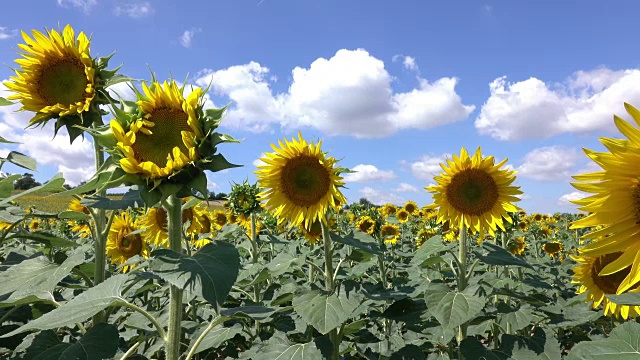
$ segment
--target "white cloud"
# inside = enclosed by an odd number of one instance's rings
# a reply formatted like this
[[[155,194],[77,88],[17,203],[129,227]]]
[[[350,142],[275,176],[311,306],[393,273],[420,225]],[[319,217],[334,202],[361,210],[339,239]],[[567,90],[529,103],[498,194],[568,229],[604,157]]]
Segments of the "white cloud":
[[[142,2],[131,3],[120,5],[115,6],[114,11],[115,16],[128,16],[132,18],[142,18],[150,15],[154,12],[154,8],[152,6],[150,2],[146,1]]]
[[[424,155],[420,160],[409,164],[412,172],[413,176],[421,180],[432,181],[434,177],[439,175],[442,170],[440,163],[446,163],[446,155],[435,156],[431,155]]]
[[[382,181],[392,179],[396,177],[396,176],[392,170],[387,171],[378,169],[375,165],[359,164],[351,169],[355,173],[346,173],[343,177],[345,182],[352,183],[363,182]]]
[[[402,61],[403,65],[406,69],[414,71],[418,71],[419,70],[414,57],[402,55],[394,55],[392,59],[393,62]]]
[[[419,193],[419,189],[416,187],[410,184],[406,183],[400,183],[394,190],[394,191],[399,192],[408,192]]]
[[[576,72],[565,82],[558,84],[548,84],[534,77],[515,83],[507,83],[506,77],[497,78],[490,85],[491,95],[481,109],[479,116],[475,121],[475,127],[482,134],[487,134],[498,140],[517,140],[529,138],[546,138],[566,132],[581,133],[596,131],[613,131],[612,114],[626,114],[623,105],[624,101],[634,104],[640,103],[640,89],[636,86],[640,79],[640,70],[636,69],[615,71],[605,68]]]
[[[210,172],[206,172],[207,182],[207,188],[209,191],[216,190],[219,188],[219,185],[212,180],[211,177],[214,175]]]
[[[121,82],[108,87],[107,89],[110,95],[116,99],[120,97],[125,100],[133,101],[137,99],[134,91],[131,88],[132,85],[131,82]]]
[[[11,150],[6,148],[0,148],[0,157],[6,158],[9,153],[11,152]]]
[[[558,199],[557,204],[560,206],[571,206],[575,207],[576,205],[570,202],[573,200],[578,200],[584,198],[588,196],[588,194],[580,191],[575,191],[568,194],[563,195]]]
[[[0,40],[3,40],[8,39],[17,35],[18,31],[14,29],[10,29],[6,27],[1,27],[0,25]]]
[[[266,156],[263,152],[259,157],[255,159],[252,163],[255,167],[266,165],[266,163],[260,159],[266,157]]]
[[[536,180],[549,181],[564,180],[568,178],[573,174],[572,170],[578,157],[578,152],[574,149],[570,149],[558,146],[551,146],[534,149],[525,155],[523,164],[517,168],[518,174],[520,176],[531,178]]]
[[[97,4],[98,0],[57,0],[57,2],[58,6],[65,7],[74,7],[82,9],[85,13],[89,13],[92,8]]]
[[[64,165],[60,165],[57,167],[59,172],[62,172],[66,183],[72,186],[76,186],[82,182],[90,179],[95,173],[95,166],[93,165],[86,167],[74,167],[72,168]]]
[[[382,190],[374,189],[370,187],[365,187],[359,190],[359,194],[367,199],[372,203],[376,205],[383,205],[389,203],[399,205],[406,202],[407,200],[401,196],[397,195],[397,194]]]
[[[466,119],[475,107],[464,105],[455,90],[457,78],[442,78],[431,83],[424,79],[419,79],[419,87],[406,93],[394,93],[391,87],[392,77],[386,70],[383,62],[362,49],[354,50],[341,49],[330,59],[318,58],[307,68],[297,67],[292,70],[292,83],[286,93],[274,95],[271,89],[269,69],[255,62],[216,71],[208,69],[202,71],[197,82],[201,87],[211,83],[216,94],[228,96],[234,104],[223,121],[223,125],[259,132],[270,130],[274,123],[290,129],[309,127],[317,129],[328,135],[348,135],[360,138],[367,138],[387,136],[401,129],[426,129]]]
[[[192,44],[193,39],[196,33],[203,31],[199,28],[193,28],[190,30],[185,30],[181,36],[180,38],[180,42],[182,46],[186,48],[190,48]]]

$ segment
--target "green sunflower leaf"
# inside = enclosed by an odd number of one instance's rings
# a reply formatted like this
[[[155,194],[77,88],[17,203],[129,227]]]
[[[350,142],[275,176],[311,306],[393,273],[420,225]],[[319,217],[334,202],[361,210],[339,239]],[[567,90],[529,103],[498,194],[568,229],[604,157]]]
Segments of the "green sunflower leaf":
[[[6,158],[7,161],[15,165],[32,171],[36,171],[36,160],[28,156],[16,151],[11,151]]]
[[[50,180],[42,185],[26,190],[20,193],[1,200],[0,201],[0,206],[8,203],[16,199],[26,195],[31,194],[46,192],[58,192],[64,190],[63,185],[65,182],[64,178],[62,177],[62,173],[58,173]]]
[[[215,327],[207,333],[197,348],[194,354],[196,354],[209,349],[219,347],[226,341],[232,338],[236,335],[242,333],[243,327],[237,323],[230,327],[225,327],[221,325]],[[189,346],[189,352],[195,344],[196,339],[198,339],[206,327],[203,327],[192,336],[192,340]]]
[[[14,104],[14,103],[2,97],[0,97],[0,106],[6,106]]]
[[[231,244],[223,242],[214,242],[206,245],[192,256],[177,253],[167,249],[155,250],[151,255],[150,267],[153,272],[170,283],[181,288],[186,288],[191,292],[202,297],[212,305],[218,311],[222,306],[238,276],[240,265],[240,257],[236,248]]]
[[[477,339],[472,337],[468,337],[462,341],[460,345],[460,351],[461,355],[463,355],[465,359],[474,359],[497,360],[505,360],[511,358],[505,353],[501,349],[492,350],[485,348],[483,344]]]
[[[482,243],[482,247],[488,251],[487,255],[483,255],[477,252],[473,252],[480,260],[486,264],[493,265],[511,265],[525,267],[532,269],[534,268],[525,261],[520,258],[515,256],[500,246],[491,243],[487,241]]]
[[[331,239],[336,242],[351,246],[362,250],[372,254],[378,255],[383,254],[379,246],[376,242],[370,240],[372,237],[367,234],[358,231],[351,235],[343,237],[335,234],[331,234]]]
[[[1,303],[12,303],[30,296],[35,296],[40,299],[49,300],[53,300],[53,291],[55,287],[59,282],[70,274],[72,269],[85,261],[84,249],[78,249],[70,254],[64,262],[60,265],[50,262],[48,258],[44,256],[40,256],[23,261],[10,267],[5,271],[0,272],[0,282],[2,286],[0,290],[0,295],[7,295],[7,297],[2,296]]]
[[[119,305],[127,303],[125,299],[121,296],[120,290],[129,277],[125,274],[120,274],[111,277],[95,287],[91,288],[64,304],[60,307],[32,321],[9,333],[5,334],[0,337],[9,337],[30,330],[44,330],[70,326],[83,321],[96,314],[107,307]]]
[[[294,297],[293,302],[293,308],[306,322],[314,327],[319,332],[324,335],[341,325],[350,318],[352,314],[360,304],[360,298],[352,292],[349,296],[346,291],[341,291],[340,295],[334,294],[327,295],[323,292],[316,290],[312,290]]]
[[[15,233],[6,237],[5,241],[13,239],[19,239],[32,240],[44,244],[48,247],[71,248],[80,246],[80,244],[70,240],[56,236],[47,232],[43,231],[36,231],[38,232],[20,233]]]
[[[17,142],[10,141],[6,139],[1,136],[0,137],[0,143],[16,144],[20,144]]]
[[[307,343],[292,343],[287,339],[285,335],[280,334],[276,334],[266,342],[264,346],[251,350],[251,357],[255,359],[260,358],[267,359],[290,360],[321,360],[325,358],[319,348],[317,343],[312,341]]]
[[[485,306],[485,301],[484,297],[477,295],[475,287],[470,287],[461,292],[454,291],[450,292],[444,284],[432,283],[427,289],[425,295],[425,300],[429,311],[445,329],[452,329],[476,317]]]
[[[586,360],[611,359],[627,359],[631,360],[640,358],[640,324],[636,322],[627,322],[614,328],[607,339],[603,339],[591,341],[584,341],[577,344],[570,352],[566,360],[575,360],[582,359]]]
[[[25,359],[56,360],[70,359],[83,360],[96,360],[112,358],[118,350],[119,334],[117,327],[113,325],[104,323],[99,323],[92,327],[76,342],[71,344],[60,341],[55,332],[50,330],[44,331],[37,335],[25,355]]]

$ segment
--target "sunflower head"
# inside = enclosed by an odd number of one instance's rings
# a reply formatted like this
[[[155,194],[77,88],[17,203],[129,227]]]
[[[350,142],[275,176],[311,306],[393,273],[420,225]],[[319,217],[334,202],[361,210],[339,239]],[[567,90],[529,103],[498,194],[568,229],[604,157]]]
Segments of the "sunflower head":
[[[229,221],[229,220],[226,213],[225,212],[220,210],[215,210],[212,214],[211,218],[213,223],[217,229],[220,229],[226,225]]]
[[[357,221],[356,226],[357,229],[370,235],[374,233],[376,226],[376,221],[369,216],[363,216]]]
[[[394,215],[397,211],[398,209],[395,205],[388,203],[384,205],[378,210],[380,211],[380,215],[384,218]]]
[[[510,239],[507,245],[507,250],[511,253],[515,255],[523,255],[526,247],[525,237],[515,237]]]
[[[261,205],[258,196],[260,190],[256,184],[250,185],[246,179],[242,184],[234,184],[228,198],[227,205],[229,209],[238,214],[243,214],[248,215],[252,213],[261,211]]]
[[[29,224],[29,230],[33,231],[37,231],[40,227],[41,223],[39,219],[33,218]]]
[[[179,87],[174,80],[161,83],[154,81],[150,83],[142,82],[142,93],[134,88],[137,98],[136,102],[122,101],[120,107],[112,106],[115,117],[108,126],[91,131],[95,138],[112,155],[89,183],[96,182],[94,187],[100,190],[121,185],[136,185],[141,188],[141,195],[147,205],[153,205],[173,194],[182,198],[190,196],[194,189],[204,197],[207,193],[207,180],[203,170],[216,171],[237,166],[229,163],[222,154],[216,154],[218,144],[225,142],[238,142],[229,136],[215,132],[225,109],[204,109],[204,92],[199,88],[192,88],[190,93],[185,96],[185,87]]]
[[[554,241],[555,242],[549,242],[544,244],[542,248],[543,248],[543,251],[553,258],[555,256],[561,253],[563,249],[563,247],[562,243]]]
[[[444,171],[434,178],[436,185],[426,187],[433,195],[434,203],[432,207],[438,207],[438,222],[451,221],[458,227],[465,226],[475,232],[494,234],[495,230],[499,228],[505,231],[503,220],[512,221],[507,212],[515,212],[519,209],[511,203],[519,200],[518,195],[522,194],[519,188],[511,185],[515,179],[514,172],[502,168],[508,159],[506,159],[496,165],[493,156],[483,157],[479,147],[473,156],[469,156],[465,148],[462,148],[460,156],[453,155],[451,159],[447,159],[447,164],[441,164]]]
[[[144,238],[140,233],[135,233],[139,228],[127,213],[123,213],[115,216],[108,235],[106,247],[106,255],[111,258],[112,264],[124,264],[132,257],[138,255],[147,258],[149,254],[147,243]],[[136,265],[124,265],[121,271],[126,272],[134,268]]]
[[[397,220],[401,223],[403,223],[407,222],[410,216],[410,212],[404,209],[399,209],[395,214]]]
[[[436,233],[433,229],[429,228],[422,228],[417,234],[416,238],[416,242],[417,248],[420,248],[423,243],[427,240],[436,235]]]
[[[265,164],[258,167],[256,173],[258,184],[263,190],[259,195],[271,212],[278,217],[281,222],[288,221],[293,227],[304,222],[304,226],[308,227],[316,220],[326,222],[326,215],[329,209],[337,207],[336,203],[345,204],[346,200],[339,189],[345,185],[340,175],[344,170],[336,166],[337,160],[321,151],[321,141],[316,144],[307,142],[299,132],[298,138],[290,141],[279,142],[280,147],[273,145],[274,153],[266,153],[262,160]]]
[[[380,231],[381,236],[384,240],[386,244],[387,243],[394,245],[397,243],[400,233],[399,226],[391,223],[386,223],[381,226]]]
[[[20,66],[4,85],[14,94],[7,98],[21,102],[21,109],[35,113],[28,125],[33,126],[43,125],[52,119],[56,119],[55,128],[56,133],[62,127],[66,127],[72,141],[83,132],[82,127],[87,128],[94,123],[101,123],[102,112],[98,106],[114,101],[104,88],[115,83],[129,79],[122,76],[114,77],[117,70],[106,70],[110,57],[95,59],[90,56],[90,40],[82,31],[76,35],[72,26],[67,25],[62,32],[52,29],[45,29],[45,33],[32,29],[32,36],[23,31],[22,36],[25,43],[19,45],[21,58],[14,61]]]
[[[606,275],[601,274],[605,268],[619,259],[623,255],[622,251],[608,254],[594,257],[576,256],[570,255],[579,265],[573,268],[574,273],[572,283],[580,284],[577,294],[587,293],[586,302],[592,302],[592,308],[596,308],[602,304],[604,309],[604,316],[620,317],[624,319],[635,318],[640,312],[640,307],[616,304],[609,299],[606,295],[619,294],[619,288],[631,271],[630,266],[620,271]],[[624,291],[627,292],[639,292],[638,285]]]
[[[416,214],[419,208],[418,207],[415,201],[409,201],[408,202],[404,204],[403,209],[412,215]]]
[[[81,204],[80,200],[76,198],[74,198],[71,202],[68,207],[68,210],[73,211],[85,213],[85,214],[89,215],[90,213],[89,209],[85,206]]]

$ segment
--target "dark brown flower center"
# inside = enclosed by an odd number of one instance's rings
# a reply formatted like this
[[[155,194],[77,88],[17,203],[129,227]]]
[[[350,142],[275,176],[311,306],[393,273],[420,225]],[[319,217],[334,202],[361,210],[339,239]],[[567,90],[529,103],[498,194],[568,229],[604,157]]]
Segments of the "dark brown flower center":
[[[494,179],[490,174],[483,170],[477,169],[467,169],[453,175],[450,183],[446,189],[446,197],[450,205],[455,209],[465,215],[478,216],[490,212],[495,205],[499,198],[498,187]]]
[[[85,74],[85,66],[78,58],[72,57],[68,57],[54,60],[44,65],[40,70],[38,78],[37,91],[41,98],[50,106],[58,104],[69,105],[84,101],[85,97],[85,90],[88,84],[87,78]]]
[[[609,264],[618,259],[622,255],[622,251],[610,254],[600,256],[594,261],[591,270],[591,276],[594,283],[606,294],[615,294],[619,286],[630,272],[631,268],[630,266],[615,273],[603,276],[599,275],[600,271]],[[637,284],[633,289],[638,288]]]
[[[124,228],[119,235],[118,242],[117,241],[118,248],[122,254],[123,254],[128,258],[132,257],[141,253],[143,245],[142,238],[140,234],[128,235],[123,233]],[[130,231],[132,229],[126,229]]]
[[[288,200],[297,206],[304,207],[309,207],[318,204],[323,197],[330,191],[330,175],[327,170],[316,157],[303,155],[288,160],[282,170],[281,177],[281,188]]]

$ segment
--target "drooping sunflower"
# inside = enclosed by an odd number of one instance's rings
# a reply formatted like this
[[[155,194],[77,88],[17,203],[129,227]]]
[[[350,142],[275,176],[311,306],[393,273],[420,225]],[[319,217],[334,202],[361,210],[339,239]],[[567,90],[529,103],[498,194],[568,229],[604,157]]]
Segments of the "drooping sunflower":
[[[308,229],[302,224],[299,225],[301,231],[305,239],[310,245],[314,245],[317,242],[321,240],[322,236],[322,226],[319,220],[315,220]]]
[[[367,216],[363,216],[357,221],[356,226],[356,228],[365,233],[370,234],[370,235],[374,233],[376,225],[376,221],[371,218],[372,217]]]
[[[605,316],[620,317],[624,319],[635,318],[640,312],[640,307],[616,304],[605,296],[611,294],[616,294],[620,286],[630,272],[630,268],[626,268],[621,271],[607,275],[601,275],[602,270],[622,256],[623,252],[617,252],[593,257],[589,257],[574,255],[570,255],[579,265],[573,268],[574,273],[572,283],[580,284],[577,294],[587,293],[586,302],[592,302],[592,308],[596,309],[599,305],[603,305]],[[640,289],[635,286],[627,292],[639,292]]]
[[[85,206],[81,204],[80,200],[74,197],[68,207],[68,210],[72,211],[81,212],[86,214],[90,214],[90,213],[89,209]]]
[[[131,258],[137,255],[147,258],[149,255],[148,247],[146,242],[140,233],[130,234],[138,230],[138,226],[127,213],[123,213],[115,216],[108,235],[106,247],[106,254],[111,260],[111,264],[125,264]],[[136,265],[124,265],[121,271],[127,272],[134,268]]]
[[[511,253],[515,255],[523,255],[526,248],[526,244],[525,239],[524,237],[514,237],[509,240],[509,241],[507,245],[507,250]]]
[[[395,205],[388,203],[379,208],[380,215],[384,218],[388,217],[395,214],[398,209]]]
[[[146,239],[146,242],[154,244],[159,247],[168,247],[168,218],[166,210],[160,207],[158,208],[153,207],[148,209],[147,213],[144,216],[141,221],[141,227],[145,229],[143,233]]]
[[[418,207],[415,201],[409,201],[403,205],[403,209],[409,213],[409,214],[413,215],[418,211]]]
[[[552,258],[561,253],[563,249],[563,247],[562,243],[555,241],[554,242],[550,242],[546,243],[542,246],[543,251],[548,254]]]
[[[407,210],[403,209],[399,209],[395,214],[396,219],[401,223],[406,223],[408,220],[410,216],[410,214]]]
[[[636,127],[640,125],[640,111],[625,102],[625,108],[634,120],[635,126],[615,115],[614,122],[617,128],[628,139],[600,138],[600,142],[607,148],[608,152],[598,152],[585,149],[586,155],[596,163],[602,170],[596,172],[574,176],[577,182],[571,184],[577,189],[592,194],[586,198],[572,201],[579,206],[579,210],[589,213],[586,217],[581,217],[571,224],[571,229],[590,228],[590,232],[584,235],[583,239],[592,241],[581,249],[581,255],[594,257],[621,252],[623,253],[601,269],[599,276],[612,275],[619,272],[625,275],[616,292],[620,294],[636,286],[640,279],[640,244],[637,240],[640,233],[640,169],[637,164],[640,160],[640,130]],[[599,226],[603,228],[593,230]]]
[[[400,231],[399,226],[391,223],[386,223],[382,225],[380,229],[380,233],[385,242],[394,245],[396,244],[400,235]]]
[[[512,221],[507,212],[515,212],[519,209],[511,203],[519,200],[518,195],[522,194],[518,187],[511,185],[515,179],[514,172],[500,168],[506,163],[507,159],[495,165],[494,156],[482,157],[480,147],[471,158],[463,147],[460,156],[453,155],[451,160],[447,158],[447,165],[441,164],[444,172],[434,178],[437,185],[424,187],[433,194],[434,204],[430,206],[438,209],[438,223],[450,221],[458,227],[465,226],[475,232],[494,234],[497,228],[504,230],[503,220]]]
[[[288,221],[293,227],[302,223],[308,228],[315,220],[326,222],[326,213],[331,208],[336,208],[336,201],[343,204],[347,201],[339,189],[345,185],[340,174],[343,169],[335,167],[337,160],[321,151],[321,140],[316,144],[312,142],[308,143],[299,132],[297,140],[279,142],[280,147],[273,145],[274,153],[266,153],[262,160],[265,164],[258,167],[256,174],[259,186],[264,190],[258,195],[272,213],[278,217],[280,222]]]
[[[4,82],[5,86],[14,93],[7,99],[20,101],[22,105],[21,109],[35,113],[28,125],[32,126],[45,123],[51,119],[57,119],[56,130],[65,125],[72,140],[83,132],[73,125],[88,127],[102,115],[97,105],[109,103],[110,97],[104,89],[110,79],[115,75],[115,71],[105,71],[109,58],[93,59],[90,55],[90,41],[83,31],[76,35],[72,26],[68,25],[60,32],[54,29],[46,29],[45,33],[32,29],[32,37],[23,31],[22,36],[25,44],[19,44],[21,58],[14,61],[21,67],[15,70],[16,75],[10,77],[11,81]]]
[[[233,184],[231,192],[228,196],[228,200],[225,204],[231,211],[237,214],[244,214],[248,216],[252,213],[260,212],[261,208],[261,204],[258,197],[260,190],[257,184],[249,184],[247,179],[241,184]]]

